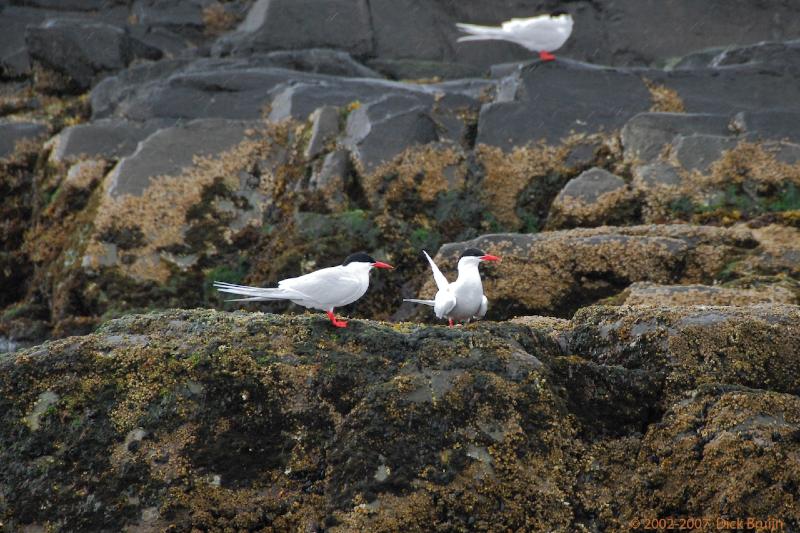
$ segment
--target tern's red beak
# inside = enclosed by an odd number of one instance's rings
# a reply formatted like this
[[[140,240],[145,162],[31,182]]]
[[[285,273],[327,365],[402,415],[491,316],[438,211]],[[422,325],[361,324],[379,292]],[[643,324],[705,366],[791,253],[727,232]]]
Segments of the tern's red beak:
[[[388,269],[393,269],[394,267],[386,263],[378,261],[376,261],[371,265],[377,268]]]
[[[488,255],[481,256],[480,259],[484,261],[500,261],[500,257],[492,255],[486,254]]]

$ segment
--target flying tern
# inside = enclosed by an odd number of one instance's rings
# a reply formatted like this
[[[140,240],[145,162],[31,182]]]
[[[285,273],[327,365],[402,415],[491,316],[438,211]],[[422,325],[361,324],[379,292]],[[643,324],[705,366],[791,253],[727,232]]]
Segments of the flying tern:
[[[487,254],[477,248],[470,248],[463,252],[458,262],[458,279],[450,284],[426,251],[422,250],[431,267],[438,290],[433,300],[413,299],[405,299],[404,301],[432,306],[437,318],[447,318],[452,328],[454,321],[469,321],[474,318],[479,319],[485,315],[488,307],[488,300],[484,294],[478,266],[483,261],[500,261],[499,257]]]
[[[557,12],[552,14],[526,18],[515,18],[502,23],[500,27],[493,27],[459,23],[455,24],[459,29],[471,35],[460,37],[457,42],[485,40],[503,40],[512,42],[539,53],[540,59],[544,61],[553,61],[556,57],[551,53],[559,48],[568,40],[573,28],[573,20],[570,14],[563,12]]]
[[[288,300],[305,307],[325,311],[333,326],[340,328],[347,327],[347,321],[335,319],[334,309],[354,302],[364,295],[369,285],[369,274],[372,268],[393,269],[391,265],[376,260],[364,252],[349,255],[341,265],[321,269],[301,276],[280,281],[277,288],[263,288],[239,285],[216,281],[214,285],[217,290],[246,297],[227,301],[255,301]]]

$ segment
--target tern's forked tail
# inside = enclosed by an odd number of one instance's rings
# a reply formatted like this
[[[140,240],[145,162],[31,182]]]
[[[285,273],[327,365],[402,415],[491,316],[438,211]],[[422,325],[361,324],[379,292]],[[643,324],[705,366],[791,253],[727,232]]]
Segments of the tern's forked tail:
[[[405,299],[402,301],[432,306],[436,305],[434,300],[412,299]]]
[[[290,299],[306,299],[307,297],[301,293],[295,290],[286,288],[263,288],[239,285],[223,282],[215,281],[214,286],[218,291],[238,295],[246,296],[246,298],[232,299],[225,301],[260,301]]]

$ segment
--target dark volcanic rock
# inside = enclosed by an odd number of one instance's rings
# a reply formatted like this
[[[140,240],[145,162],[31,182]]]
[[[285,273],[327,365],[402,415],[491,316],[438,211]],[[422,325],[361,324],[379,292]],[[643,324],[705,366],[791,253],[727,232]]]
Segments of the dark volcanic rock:
[[[26,40],[31,56],[49,68],[67,75],[79,91],[87,89],[99,77],[123,68],[136,58],[157,59],[161,58],[161,52],[130,36],[124,29],[100,22],[92,22],[64,19],[47,20],[42,26],[29,27],[26,33]]]
[[[111,174],[108,192],[112,197],[128,194],[141,195],[156,176],[175,175],[185,168],[191,166],[196,157],[206,155],[214,155],[241,142],[246,135],[246,131],[258,125],[258,121],[234,121],[218,119],[203,119],[172,127],[159,130],[141,143],[133,154],[122,159]]]
[[[633,197],[626,182],[622,178],[596,167],[582,173],[568,182],[552,203],[547,223],[549,228],[586,227],[608,224],[620,224],[632,218],[634,207]]]
[[[728,135],[732,133],[729,127],[731,119],[725,115],[694,114],[678,113],[644,113],[637,115],[627,122],[621,132],[621,139],[624,150],[625,159],[631,161],[647,162],[656,158],[667,146],[671,145],[674,138],[678,135],[704,134],[709,135]]]
[[[573,133],[605,131],[609,132],[622,127],[628,119],[650,107],[650,94],[637,73],[615,69],[603,68],[562,60],[543,64],[535,63],[522,68],[507,81],[514,87],[509,93],[511,98],[484,105],[479,116],[477,142],[507,149],[541,139],[556,143]]]
[[[67,162],[84,156],[112,160],[132,154],[136,149],[139,142],[145,139],[159,129],[169,126],[172,122],[164,120],[158,120],[141,123],[117,119],[102,119],[87,124],[83,124],[66,128],[56,137],[50,159],[55,163]]]
[[[435,124],[417,99],[399,96],[389,96],[375,102],[361,106],[350,114],[347,121],[346,136],[343,141],[363,168],[364,172],[369,173],[376,169],[380,164],[391,160],[405,149],[411,146],[435,142],[438,138]]]
[[[301,50],[286,50],[271,52],[263,55],[264,64],[280,68],[337,76],[367,78],[378,78],[383,77],[373,70],[354,60],[350,54],[338,50],[316,48]]]
[[[364,55],[372,52],[372,32],[367,2],[363,0],[256,0],[246,18],[234,34],[224,37],[224,42],[219,45],[220,53],[238,55],[284,49],[327,48],[341,49],[354,55]]]
[[[0,159],[6,158],[14,153],[18,142],[28,139],[35,139],[43,136],[47,134],[47,125],[36,123],[12,122],[0,121]]]

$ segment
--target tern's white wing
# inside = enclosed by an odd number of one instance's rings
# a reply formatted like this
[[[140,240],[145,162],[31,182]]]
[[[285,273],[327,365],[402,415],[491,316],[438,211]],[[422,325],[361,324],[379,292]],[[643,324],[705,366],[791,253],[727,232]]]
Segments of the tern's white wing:
[[[439,318],[445,318],[456,305],[457,301],[456,297],[448,285],[448,287],[439,290],[435,296],[434,305],[434,313]]]
[[[354,302],[364,294],[368,287],[368,276],[365,282],[352,272],[341,266],[336,266],[318,270],[302,276],[279,281],[279,289],[289,289],[305,295],[304,301],[296,301],[300,304],[324,310],[340,307]]]
[[[482,301],[480,307],[478,311],[474,316],[474,318],[478,319],[482,319],[485,315],[488,309],[488,300],[484,294],[482,297]]]
[[[427,259],[431,267],[434,279],[437,287],[440,291],[445,290],[449,287],[449,283],[427,252],[423,250],[423,253]]]

